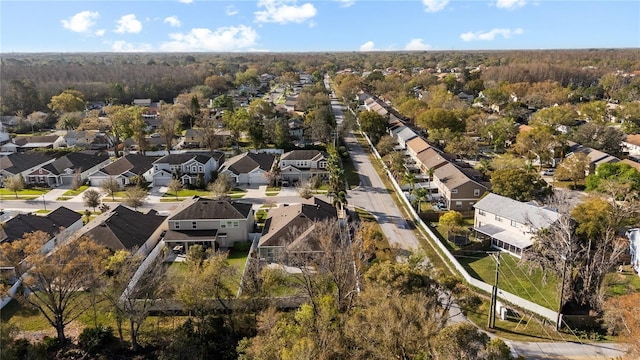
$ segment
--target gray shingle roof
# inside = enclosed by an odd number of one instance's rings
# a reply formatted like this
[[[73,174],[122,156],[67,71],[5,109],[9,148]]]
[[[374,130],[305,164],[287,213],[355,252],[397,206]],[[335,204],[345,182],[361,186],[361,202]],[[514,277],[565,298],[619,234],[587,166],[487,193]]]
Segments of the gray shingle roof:
[[[22,238],[25,233],[29,233],[40,230],[46,232],[51,238],[60,232],[60,228],[66,228],[82,218],[80,214],[65,207],[60,207],[46,216],[41,216],[30,214],[20,214],[5,222],[3,229],[6,238],[1,241],[13,241]]]
[[[226,161],[223,166],[223,170],[228,170],[237,175],[251,172],[253,169],[259,168],[265,171],[270,171],[275,159],[275,155],[267,153],[244,153],[231,158]]]
[[[328,158],[328,153],[317,150],[293,150],[283,154],[280,159],[281,161],[286,160],[286,161],[307,160],[311,160],[320,159],[321,157]]]
[[[155,211],[151,211],[145,214],[137,211],[132,210],[120,204],[119,206],[104,214],[102,214],[91,222],[84,234],[92,238],[96,242],[113,250],[125,249],[130,250],[141,247],[164,221],[167,217],[158,215]]]
[[[215,200],[197,197],[186,200],[185,206],[179,207],[169,219],[170,220],[212,219],[247,219],[252,209],[252,204],[233,201],[221,200]]]
[[[52,158],[46,155],[25,153],[14,153],[7,155],[3,155],[0,159],[0,169],[8,172],[13,174],[17,174],[36,166],[47,162],[48,161],[52,160]]]
[[[101,170],[109,175],[115,176],[120,175],[128,171],[137,174],[142,174],[152,168],[153,162],[156,158],[147,157],[143,155],[139,154],[128,154],[107,165]]]
[[[495,214],[501,217],[509,220],[513,220],[521,224],[528,224],[537,229],[546,228],[561,217],[556,211],[529,203],[520,202],[513,199],[492,193],[489,193],[475,204],[474,207],[492,214]]]
[[[335,207],[317,198],[313,198],[313,203],[309,204],[305,203],[293,204],[272,209],[269,212],[269,216],[266,220],[262,236],[259,242],[259,246],[285,246],[294,240],[312,226],[316,222],[331,219],[337,219],[337,211]]]

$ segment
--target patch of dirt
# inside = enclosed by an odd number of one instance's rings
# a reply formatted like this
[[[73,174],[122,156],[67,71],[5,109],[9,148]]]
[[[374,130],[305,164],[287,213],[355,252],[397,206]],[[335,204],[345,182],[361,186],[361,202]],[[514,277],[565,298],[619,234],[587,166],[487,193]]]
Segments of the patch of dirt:
[[[16,334],[15,339],[25,339],[33,343],[40,342],[46,337],[50,337],[53,338],[57,337],[57,331],[52,327],[45,330],[25,331],[21,331]],[[74,342],[76,342],[80,334],[84,328],[84,326],[74,321],[65,327],[65,333],[66,337],[70,339]]]

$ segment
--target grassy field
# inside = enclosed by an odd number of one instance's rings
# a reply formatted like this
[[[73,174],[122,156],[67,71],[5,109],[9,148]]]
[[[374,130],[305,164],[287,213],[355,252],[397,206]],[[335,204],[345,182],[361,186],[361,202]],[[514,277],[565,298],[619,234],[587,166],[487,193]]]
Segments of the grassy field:
[[[500,288],[530,301],[551,309],[556,309],[559,303],[559,279],[552,274],[548,274],[546,281],[543,281],[543,273],[540,269],[534,268],[529,264],[521,262],[521,260],[508,254],[503,253],[500,257],[499,278],[498,283]],[[469,253],[468,255],[456,257],[461,265],[468,271],[470,275],[487,283],[493,285],[495,281],[496,263],[495,257],[485,253]]]
[[[353,162],[352,157],[342,161],[346,181],[350,189],[357,187],[360,183],[360,179],[359,175],[356,171]]]

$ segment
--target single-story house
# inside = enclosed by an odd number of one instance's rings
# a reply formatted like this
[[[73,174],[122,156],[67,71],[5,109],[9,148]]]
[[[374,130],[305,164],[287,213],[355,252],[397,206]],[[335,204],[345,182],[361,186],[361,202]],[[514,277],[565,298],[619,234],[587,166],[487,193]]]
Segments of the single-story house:
[[[120,186],[124,186],[132,184],[135,176],[143,176],[146,182],[153,182],[153,161],[157,160],[157,157],[148,157],[141,154],[128,154],[105,166],[88,176],[91,186],[99,187],[106,179],[112,178],[116,180]]]
[[[269,183],[269,180],[267,174],[273,168],[276,158],[275,154],[265,153],[256,153],[249,152],[237,155],[225,161],[219,171],[220,174],[225,173],[229,175],[234,179],[236,184],[242,184],[265,185]]]
[[[93,152],[72,152],[55,160],[54,162],[47,164],[28,174],[26,178],[26,183],[42,186],[56,186],[72,184],[76,177],[81,184],[88,179],[89,175],[110,163],[110,159],[106,154]]]
[[[135,211],[123,205],[118,206],[108,211],[97,216],[78,232],[74,235],[78,237],[85,236],[90,238],[113,251],[121,250],[125,250],[146,255],[155,247],[161,236],[162,231],[166,230],[166,216],[161,216],[154,209],[146,213]]]
[[[327,220],[338,219],[338,213],[336,208],[330,204],[314,197],[302,203],[294,204],[284,204],[276,208],[270,208],[258,246],[259,257],[260,261],[287,263],[289,255],[296,254],[304,254],[308,256],[321,250],[318,239],[313,236],[318,223]]]

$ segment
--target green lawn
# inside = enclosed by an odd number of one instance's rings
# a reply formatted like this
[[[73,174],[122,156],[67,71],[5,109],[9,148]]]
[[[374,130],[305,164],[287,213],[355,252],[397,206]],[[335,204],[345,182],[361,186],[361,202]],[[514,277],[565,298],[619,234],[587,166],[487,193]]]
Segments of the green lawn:
[[[4,188],[0,188],[0,198],[3,200],[11,200],[15,199],[22,200],[30,200],[35,199],[49,192],[51,190],[48,188],[40,188],[24,189],[17,192],[17,199],[15,193]]]
[[[194,196],[207,197],[211,196],[211,191],[192,189],[184,189],[179,191],[178,192],[178,197],[181,198],[185,198]],[[163,198],[172,198],[175,200],[176,194],[175,196],[175,192],[168,190],[163,196]]]
[[[0,313],[0,318],[3,324],[11,324],[17,326],[20,330],[27,331],[45,330],[51,328],[51,326],[40,312],[34,309],[23,306],[16,300],[13,300],[4,307]]]
[[[35,212],[33,213],[40,214],[47,214],[51,212],[53,210],[48,210],[40,209],[32,212]]]
[[[636,292],[640,292],[640,276],[637,275],[629,265],[623,267],[623,272],[613,272],[606,275],[604,282],[605,293],[609,296],[617,296],[624,295]]]
[[[521,262],[521,260],[503,252],[500,257],[500,263],[498,284],[500,288],[528,300],[550,309],[557,309],[559,302],[559,280],[554,274],[548,274],[546,284],[543,280],[543,272],[539,269],[533,267],[529,264]],[[493,285],[495,281],[496,264],[495,257],[489,255],[485,253],[469,253],[468,255],[456,257],[461,265],[468,271],[470,275],[487,283]]]
[[[74,190],[72,189],[67,191],[62,195],[65,196],[73,197],[78,195],[85,191],[90,186],[86,185],[84,185]]]

